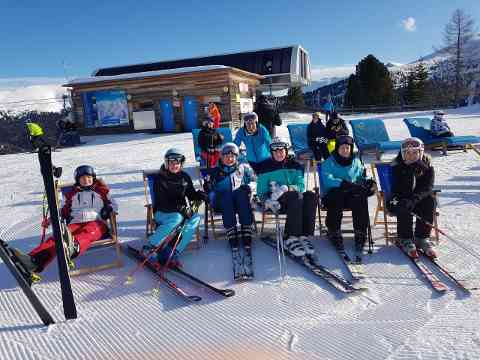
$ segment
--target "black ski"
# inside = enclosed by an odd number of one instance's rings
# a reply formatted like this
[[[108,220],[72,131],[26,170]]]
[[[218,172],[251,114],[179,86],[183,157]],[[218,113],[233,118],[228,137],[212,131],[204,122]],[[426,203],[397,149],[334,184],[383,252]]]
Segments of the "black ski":
[[[464,284],[464,280],[461,280],[457,278],[453,275],[455,272],[449,269],[436,258],[432,258],[423,253],[424,252],[420,250],[416,250],[420,253],[425,257],[430,260],[431,263],[436,267],[447,277],[452,281],[461,289],[466,292],[470,293],[470,291],[475,290],[480,290],[480,288],[476,287],[469,287],[468,288],[466,284]]]
[[[246,279],[250,280],[254,278],[253,264],[252,251],[251,247],[244,247],[243,250],[243,273],[244,279]]]
[[[243,263],[243,260],[240,251],[239,247],[233,247],[231,248],[232,258],[232,263],[234,279],[235,281],[248,280],[248,278],[245,278]]]
[[[178,267],[173,267],[172,270],[176,272],[198,284],[208,289],[225,297],[230,297],[235,295],[235,291],[231,289],[222,289],[215,287],[208,283],[207,283]]]
[[[360,262],[353,261],[350,257],[345,250],[340,250],[336,249],[336,251],[340,258],[344,263],[350,275],[354,281],[358,281],[365,278],[366,277],[363,264]]]
[[[409,258],[416,267],[422,274],[423,276],[428,282],[434,290],[440,293],[444,293],[448,290],[447,286],[430,270],[420,258],[414,258],[408,255],[401,247],[402,246],[397,245],[402,252]]]
[[[291,259],[297,263],[304,266],[317,276],[328,282],[332,286],[337,289],[345,293],[354,293],[363,291],[368,290],[365,288],[357,288],[350,282],[339,275],[330,270],[324,266],[318,263],[317,259],[313,256],[309,255],[301,257],[296,257],[287,252],[286,251],[286,255]],[[265,237],[261,240],[271,247],[276,250],[276,244],[269,237]]]
[[[54,320],[45,308],[31,288],[32,280],[31,273],[26,269],[22,265],[18,260],[13,252],[9,247],[7,243],[0,239],[0,256],[3,261],[11,273],[14,277],[42,321],[47,326],[54,323]]]
[[[65,254],[65,246],[63,241],[60,221],[56,198],[56,192],[53,175],[53,168],[51,156],[51,150],[50,146],[44,146],[38,151],[41,173],[43,178],[48,204],[50,211],[50,216],[55,243],[59,273],[63,305],[64,312],[66,319],[73,319],[77,318],[77,312],[69,275],[67,260]]]
[[[161,274],[159,265],[154,263],[148,259],[144,265],[155,274],[156,274],[161,281],[165,284],[175,293],[181,297],[188,301],[197,302],[202,300],[201,296],[187,294],[184,290],[178,287],[176,283],[169,279],[163,274]],[[127,253],[138,261],[144,261],[145,259],[144,255],[137,249],[131,246],[127,246]]]

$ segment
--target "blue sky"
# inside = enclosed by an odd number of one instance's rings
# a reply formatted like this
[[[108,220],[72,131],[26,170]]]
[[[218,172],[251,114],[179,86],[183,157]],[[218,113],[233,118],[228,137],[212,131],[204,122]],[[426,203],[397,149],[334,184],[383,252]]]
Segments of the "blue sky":
[[[21,0],[0,0],[0,78],[64,77],[64,61],[68,78],[89,76],[96,67],[153,61],[296,44],[301,44],[308,50],[313,68],[353,65],[371,52],[383,62],[392,61],[406,63],[433,52],[431,47],[441,45],[443,29],[455,8],[464,8],[480,24],[480,0],[443,1],[439,0],[365,1],[296,1],[288,0],[266,1],[180,1],[132,1],[88,0],[71,2],[51,0],[36,2]]]

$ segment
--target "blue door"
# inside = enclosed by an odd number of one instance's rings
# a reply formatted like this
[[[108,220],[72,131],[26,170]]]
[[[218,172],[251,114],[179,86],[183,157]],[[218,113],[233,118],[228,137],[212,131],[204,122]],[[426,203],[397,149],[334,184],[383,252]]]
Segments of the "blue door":
[[[175,132],[176,128],[175,124],[173,111],[172,102],[170,99],[164,99],[160,101],[161,116],[162,122],[162,128],[163,132]]]
[[[198,101],[196,97],[190,96],[184,96],[184,127],[185,131],[191,131],[196,128],[198,128]]]

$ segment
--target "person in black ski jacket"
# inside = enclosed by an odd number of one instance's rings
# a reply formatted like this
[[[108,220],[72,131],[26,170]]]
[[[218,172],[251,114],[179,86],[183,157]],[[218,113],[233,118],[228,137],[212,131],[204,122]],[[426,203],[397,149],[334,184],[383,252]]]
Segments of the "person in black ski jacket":
[[[307,129],[307,134],[308,144],[314,155],[315,160],[320,161],[327,158],[329,155],[327,148],[327,132],[325,127],[322,122],[320,117],[320,113],[317,112],[312,114],[312,121],[308,124]]]
[[[183,152],[175,147],[166,151],[164,163],[157,174],[153,177],[153,208],[154,216],[157,228],[154,234],[149,237],[148,242],[148,246],[144,249],[147,253],[150,248],[159,246],[167,237],[181,222],[185,220],[181,239],[176,248],[172,258],[178,264],[178,256],[187,246],[192,239],[198,226],[200,221],[200,217],[197,213],[193,213],[186,199],[191,203],[193,201],[206,201],[209,197],[202,191],[194,189],[192,181],[189,175],[183,171],[183,166],[185,159]],[[172,244],[168,244],[161,249],[157,256],[158,261],[163,264],[167,261],[172,251]]]
[[[268,130],[271,137],[275,137],[275,126],[281,126],[282,122],[280,117],[276,100],[273,96],[269,97],[263,95],[259,95],[256,101],[255,108],[255,112],[258,116],[259,122]]]
[[[223,137],[214,127],[214,119],[209,116],[203,124],[201,131],[199,132],[198,139],[199,146],[201,150],[201,158],[206,161],[207,167],[212,168],[216,166],[219,158],[220,158],[220,153],[219,148],[223,142]]]
[[[349,135],[349,131],[345,121],[346,120],[341,119],[335,111],[333,111],[330,117],[325,126],[326,128],[327,137],[328,139],[335,140],[338,136],[345,135]]]
[[[431,227],[421,220],[417,219],[415,223],[415,230],[413,233],[413,217],[412,213],[417,215],[428,223],[432,224],[435,207],[435,201],[433,193],[434,179],[434,169],[431,163],[430,157],[424,153],[424,144],[419,138],[408,138],[402,142],[401,150],[392,163],[392,197],[388,201],[387,205],[389,210],[397,216],[397,232],[400,244],[406,253],[413,257],[418,257],[417,247],[430,257],[437,257],[433,249],[430,240]]]

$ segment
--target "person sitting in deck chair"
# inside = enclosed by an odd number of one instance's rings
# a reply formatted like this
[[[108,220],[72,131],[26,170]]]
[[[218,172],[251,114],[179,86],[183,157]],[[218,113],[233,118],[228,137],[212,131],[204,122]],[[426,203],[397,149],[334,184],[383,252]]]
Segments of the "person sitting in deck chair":
[[[439,110],[434,112],[434,116],[432,120],[431,121],[430,130],[432,134],[438,137],[450,137],[454,136],[454,135],[445,119],[444,118],[445,114],[443,111]]]
[[[109,232],[106,222],[109,219],[112,212],[117,212],[118,207],[115,201],[111,198],[108,186],[101,180],[96,178],[94,167],[87,165],[78,166],[74,173],[75,184],[71,190],[64,195],[64,203],[61,209],[61,216],[63,220],[68,226],[69,232],[73,238],[68,245],[68,258],[72,259],[82,254],[90,247],[92,243],[103,238]],[[34,249],[28,254],[22,254],[19,250],[15,249],[17,257],[29,271],[36,273],[42,272],[46,267],[56,256],[55,241],[52,236]]]

